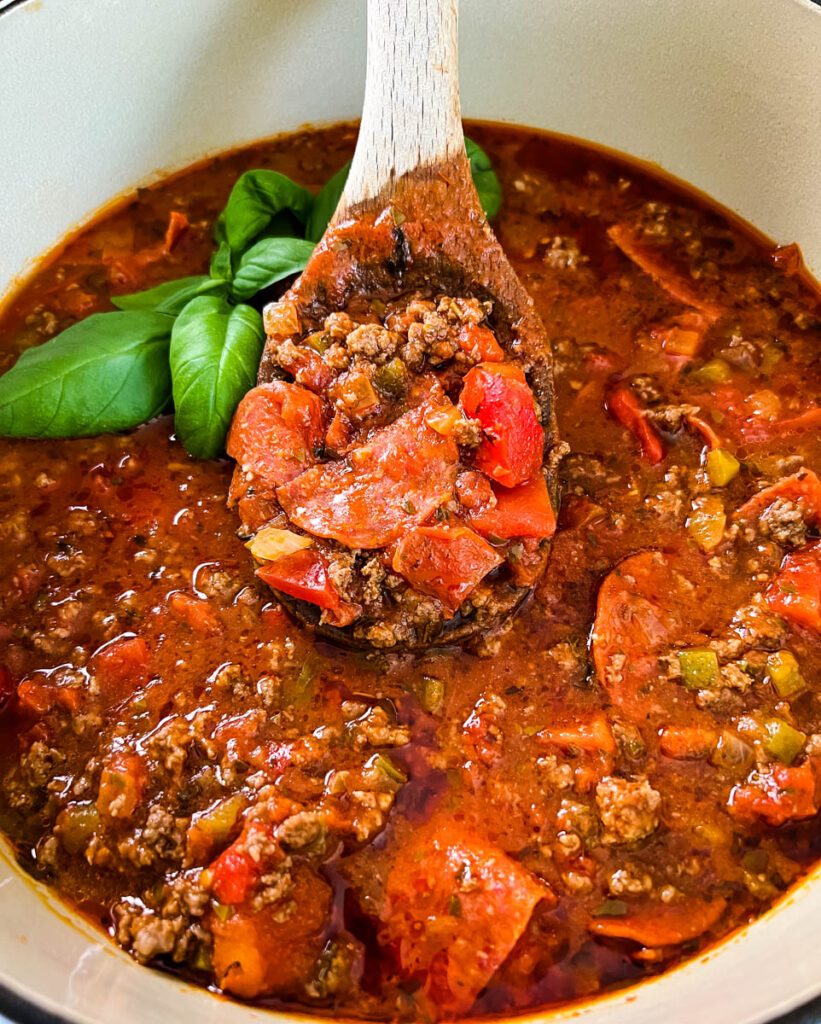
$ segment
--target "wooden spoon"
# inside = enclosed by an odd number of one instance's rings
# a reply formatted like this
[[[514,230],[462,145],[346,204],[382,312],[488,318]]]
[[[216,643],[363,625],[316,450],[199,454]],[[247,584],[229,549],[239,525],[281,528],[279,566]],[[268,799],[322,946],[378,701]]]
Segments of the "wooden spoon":
[[[457,45],[457,0],[369,0],[366,88],[359,137],[344,192],[330,224],[300,278],[284,298],[296,301],[301,313],[314,322],[347,305],[352,295],[392,297],[421,287],[449,295],[466,295],[493,301],[492,327],[502,347],[523,368],[541,410],[548,486],[556,506],[555,470],[557,442],[549,342],[533,303],[508,262],[483,213],[470,173],[460,116]],[[405,648],[459,642],[485,634],[514,612],[533,587],[507,584],[492,614],[456,615],[437,636],[420,636]],[[277,594],[299,618],[337,641],[367,647],[348,630],[319,624],[320,610],[312,604]],[[268,339],[258,377],[260,384],[282,376]],[[542,542],[541,569],[547,563],[548,543]]]

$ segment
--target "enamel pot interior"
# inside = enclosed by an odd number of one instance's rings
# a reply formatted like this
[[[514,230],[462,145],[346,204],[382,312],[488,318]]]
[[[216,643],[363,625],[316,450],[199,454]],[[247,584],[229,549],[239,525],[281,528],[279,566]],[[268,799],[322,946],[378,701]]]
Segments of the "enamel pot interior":
[[[357,116],[364,77],[365,1],[317,0],[150,0],[13,0],[0,6],[0,207],[0,295],[66,232],[118,195],[213,152],[302,126]],[[821,9],[806,0],[548,0],[471,0],[462,4],[462,105],[467,116],[522,123],[586,138],[659,164],[736,211],[779,242],[800,242],[810,271],[821,275]],[[265,1021],[269,1014],[223,1000],[136,965],[24,876],[0,849],[0,986],[34,1007],[27,1018],[127,1024],[195,1019],[202,1024]],[[821,879],[809,878],[763,919],[698,960],[634,989],[538,1019],[637,1024],[764,1021],[821,991]]]

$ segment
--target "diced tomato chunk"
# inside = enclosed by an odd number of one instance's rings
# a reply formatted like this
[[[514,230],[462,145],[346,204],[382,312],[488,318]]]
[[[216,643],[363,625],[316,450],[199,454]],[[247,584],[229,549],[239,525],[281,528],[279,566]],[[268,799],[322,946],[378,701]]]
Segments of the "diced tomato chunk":
[[[252,821],[235,841],[221,853],[208,869],[211,890],[220,903],[235,906],[243,904],[250,895],[258,880],[283,858],[272,828],[260,821]]]
[[[344,459],[323,464],[308,470],[277,490],[280,504],[292,521],[314,535],[332,538],[351,548],[376,548],[386,546],[403,532],[425,520],[452,495],[459,460],[457,444],[451,438],[443,437],[425,423],[428,412],[444,403],[428,401],[405,413],[392,423],[375,431],[367,443],[353,448]]]
[[[664,458],[665,450],[658,433],[646,417],[646,410],[629,385],[622,383],[611,390],[607,399],[607,407],[614,417],[633,434],[639,442],[643,456],[651,464],[656,464]]]
[[[623,917],[608,917],[592,918],[589,928],[594,934],[613,938],[628,939],[650,948],[678,945],[696,938],[713,926],[722,915],[727,901],[720,897],[709,901],[698,898],[689,898],[680,904],[655,904],[629,913]]]
[[[679,357],[686,361],[698,354],[703,344],[709,322],[702,314],[692,311],[688,311],[675,318],[669,326],[656,328],[651,331],[651,336],[660,343],[665,354],[672,357]]]
[[[703,296],[688,277],[677,270],[661,252],[649,246],[643,239],[638,229],[626,224],[614,224],[608,229],[607,234],[623,253],[645,273],[647,274],[674,299],[699,311],[710,323],[719,319],[725,310],[720,304]]]
[[[821,523],[821,481],[812,470],[803,469],[798,472],[783,478],[772,485],[761,490],[740,507],[736,513],[736,518],[744,519],[756,517],[777,500],[789,501],[797,505],[810,525]]]
[[[513,488],[493,487],[496,505],[487,504],[468,510],[466,517],[471,526],[484,536],[491,536],[507,539],[518,537],[550,538],[556,531],[556,518],[544,477],[539,471],[534,478]]]
[[[263,565],[257,571],[257,575],[270,586],[283,593],[316,605],[326,612],[330,621],[336,625],[347,625],[362,611],[357,606],[343,600],[330,579],[325,561],[320,552],[313,549],[302,549]]]
[[[335,379],[334,373],[317,352],[310,347],[293,345],[290,349],[292,358],[288,361],[282,363],[283,369],[294,377],[297,383],[308,388],[313,392],[321,395],[332,385]]]
[[[660,749],[664,756],[674,759],[696,759],[709,756],[715,747],[717,739],[716,731],[710,727],[697,725],[689,726],[672,725],[663,728],[660,734]]]
[[[123,751],[117,751],[102,769],[97,800],[97,808],[101,815],[122,820],[130,819],[143,797],[147,780],[146,768],[140,756]]]
[[[535,906],[543,899],[554,899],[549,889],[503,851],[454,822],[441,822],[420,830],[399,850],[387,881],[380,940],[394,949],[403,974],[422,983],[421,996],[440,1012],[450,1015],[464,1015],[507,957],[525,929]]]
[[[767,603],[773,611],[795,625],[799,625],[821,634],[821,540],[786,556],[777,575],[766,592]]]
[[[274,381],[256,387],[247,393],[238,406],[227,440],[226,450],[244,472],[255,474],[266,488],[272,489],[291,480],[313,464],[324,440],[324,418],[322,401],[302,385],[279,381]]]
[[[419,527],[404,535],[396,544],[392,557],[392,568],[416,589],[438,599],[450,612],[455,612],[466,598],[486,575],[503,561],[501,555],[475,532],[466,527],[443,525]]]
[[[616,754],[616,744],[609,724],[604,714],[595,714],[591,718],[564,725],[552,723],[538,732],[539,740],[565,749],[574,748],[595,753]]]
[[[292,870],[292,887],[286,897],[296,908],[291,912],[283,914],[283,902],[272,903],[253,914],[243,909],[228,914],[224,919],[215,913],[209,915],[208,924],[213,936],[212,962],[217,986],[241,998],[250,999],[272,994],[301,993],[315,972],[331,910],[331,890],[329,885],[307,865],[297,864]]]
[[[730,794],[729,811],[737,818],[747,821],[759,818],[772,826],[780,826],[786,822],[811,817],[817,813],[818,805],[815,794],[816,788],[816,776],[811,762],[807,761],[799,766],[772,765],[751,774],[744,785],[736,786]]]
[[[117,703],[129,697],[148,681],[150,669],[150,653],[144,640],[138,636],[125,636],[112,641],[95,653],[88,666],[96,678],[101,692],[109,704]]]
[[[219,620],[211,609],[207,601],[179,591],[171,594],[168,604],[174,616],[185,623],[193,630],[204,635],[213,635],[221,632],[221,626]]]
[[[462,351],[468,355],[477,362],[502,362],[504,358],[504,352],[493,333],[489,328],[471,324],[461,326],[457,334],[457,341]]]
[[[468,416],[478,420],[485,435],[475,454],[475,467],[505,487],[514,487],[534,477],[541,467],[544,453],[544,436],[536,414],[533,394],[521,369],[513,364],[489,363],[473,367],[464,378],[460,404]]]

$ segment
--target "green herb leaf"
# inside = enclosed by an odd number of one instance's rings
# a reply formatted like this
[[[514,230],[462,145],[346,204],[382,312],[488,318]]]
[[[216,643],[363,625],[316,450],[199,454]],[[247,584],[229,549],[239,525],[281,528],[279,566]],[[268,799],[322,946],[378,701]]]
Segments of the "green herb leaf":
[[[22,437],[77,437],[119,431],[144,423],[160,413],[172,395],[167,353],[173,318],[165,314],[142,310],[119,312],[95,314],[70,327],[45,344],[25,351],[11,370],[0,378],[0,435]]]
[[[226,240],[224,240],[219,243],[218,247],[211,260],[209,270],[210,277],[221,284],[230,283],[233,277],[233,264],[231,250]]]
[[[223,450],[227,431],[237,405],[243,396],[254,384],[264,341],[264,331],[261,315],[249,305],[232,306],[222,297],[206,295],[193,299],[176,319],[171,336],[170,358],[177,434],[189,453],[200,458],[217,457]]]
[[[325,184],[315,198],[306,230],[306,238],[316,243],[321,239],[335,211],[345,185],[350,168],[350,160]]]
[[[603,901],[599,906],[592,911],[592,916],[597,917],[623,917],[627,915],[628,909],[627,905],[623,900],[608,898]]]
[[[215,236],[218,242],[226,241],[233,253],[240,253],[261,233],[267,228],[273,218],[283,210],[290,210],[302,224],[307,223],[313,204],[313,196],[309,191],[279,172],[263,169],[247,171],[240,176],[233,188],[226,206],[215,226]]]
[[[222,287],[222,282],[205,275],[197,275],[166,282],[150,289],[128,295],[112,296],[111,301],[118,309],[125,310],[139,309],[150,310],[176,316],[190,300],[198,295],[213,292]]]
[[[313,243],[302,239],[290,238],[264,238],[249,249],[242,256],[232,283],[232,295],[238,299],[249,299],[259,291],[291,275],[302,272],[314,248]]]
[[[488,220],[492,219],[499,211],[502,200],[501,186],[487,154],[472,140],[465,138],[465,145],[474,184],[477,190],[482,207]]]

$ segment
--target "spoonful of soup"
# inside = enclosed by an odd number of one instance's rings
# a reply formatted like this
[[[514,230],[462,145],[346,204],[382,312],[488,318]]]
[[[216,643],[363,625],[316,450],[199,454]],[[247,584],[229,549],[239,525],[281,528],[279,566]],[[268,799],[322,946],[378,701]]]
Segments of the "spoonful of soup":
[[[369,0],[366,90],[358,144],[338,208],[302,275],[285,295],[263,311],[267,338],[256,385],[239,404],[230,432],[227,451],[237,462],[230,494],[260,576],[294,614],[324,635],[349,645],[403,650],[475,640],[504,625],[530,593],[545,566],[555,525],[557,443],[549,345],[540,320],[486,221],[470,173],[461,123],[457,79],[457,0]]]

